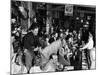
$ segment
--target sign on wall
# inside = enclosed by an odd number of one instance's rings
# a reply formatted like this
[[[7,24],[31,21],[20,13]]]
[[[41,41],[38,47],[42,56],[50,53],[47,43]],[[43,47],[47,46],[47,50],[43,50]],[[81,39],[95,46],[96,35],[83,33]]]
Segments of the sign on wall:
[[[74,5],[69,4],[65,5],[65,16],[73,16],[73,6]]]

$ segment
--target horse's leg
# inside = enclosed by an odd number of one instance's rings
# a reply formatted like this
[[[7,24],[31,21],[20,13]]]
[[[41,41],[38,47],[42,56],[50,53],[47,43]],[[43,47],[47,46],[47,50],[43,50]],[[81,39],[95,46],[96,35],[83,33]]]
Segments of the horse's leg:
[[[46,65],[48,61],[48,59],[41,53],[40,52],[41,60],[41,65],[40,63],[41,70],[44,70],[44,68]]]

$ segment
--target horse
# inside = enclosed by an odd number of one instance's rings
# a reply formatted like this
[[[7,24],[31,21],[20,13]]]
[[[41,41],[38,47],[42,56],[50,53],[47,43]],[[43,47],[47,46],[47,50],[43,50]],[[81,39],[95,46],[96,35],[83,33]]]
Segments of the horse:
[[[66,43],[65,39],[58,39],[58,40],[52,43],[43,49],[39,49],[39,50],[41,57],[41,62],[40,66],[44,66],[43,67],[49,62],[49,59],[50,55],[54,53],[57,54],[58,50],[65,46],[66,44]]]

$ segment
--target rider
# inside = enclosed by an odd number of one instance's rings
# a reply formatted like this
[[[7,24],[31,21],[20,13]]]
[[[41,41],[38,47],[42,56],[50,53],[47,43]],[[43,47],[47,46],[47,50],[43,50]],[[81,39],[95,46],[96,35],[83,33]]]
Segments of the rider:
[[[25,55],[25,64],[29,74],[30,69],[32,66],[32,60],[35,61],[33,60],[35,57],[35,52],[33,52],[38,50],[40,46],[38,34],[39,29],[37,24],[33,24],[35,25],[31,24],[33,25],[30,27],[30,32],[25,35],[23,39],[23,46],[25,50],[24,49]]]

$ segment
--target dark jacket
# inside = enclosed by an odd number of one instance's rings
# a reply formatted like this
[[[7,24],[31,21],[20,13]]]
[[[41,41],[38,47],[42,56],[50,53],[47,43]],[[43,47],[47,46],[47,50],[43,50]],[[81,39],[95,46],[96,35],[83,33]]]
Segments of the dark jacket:
[[[39,40],[38,36],[34,36],[32,32],[30,32],[24,36],[23,40],[23,44],[24,48],[28,49],[29,50],[33,50],[35,48],[40,46]]]

